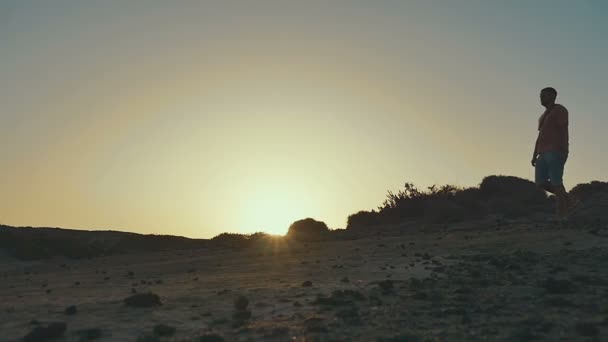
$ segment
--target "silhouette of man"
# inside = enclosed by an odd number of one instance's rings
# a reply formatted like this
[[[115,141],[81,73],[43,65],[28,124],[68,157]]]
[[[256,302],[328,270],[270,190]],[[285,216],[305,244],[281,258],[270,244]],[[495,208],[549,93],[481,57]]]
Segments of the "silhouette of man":
[[[569,154],[568,111],[563,105],[555,103],[557,92],[553,87],[548,87],[541,90],[540,95],[540,102],[546,109],[543,114],[539,117],[538,126],[538,136],[536,141],[531,163],[535,170],[535,183],[541,188],[555,195],[556,199],[556,211],[559,219],[565,219],[567,216],[575,200],[570,198],[563,184],[563,177],[564,167]]]

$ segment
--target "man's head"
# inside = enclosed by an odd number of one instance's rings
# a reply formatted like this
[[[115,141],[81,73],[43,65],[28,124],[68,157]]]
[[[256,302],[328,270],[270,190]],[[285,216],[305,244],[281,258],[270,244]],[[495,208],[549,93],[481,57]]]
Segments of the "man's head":
[[[541,90],[540,95],[540,101],[543,106],[546,106],[554,104],[557,95],[557,91],[554,88],[550,87],[546,87]]]

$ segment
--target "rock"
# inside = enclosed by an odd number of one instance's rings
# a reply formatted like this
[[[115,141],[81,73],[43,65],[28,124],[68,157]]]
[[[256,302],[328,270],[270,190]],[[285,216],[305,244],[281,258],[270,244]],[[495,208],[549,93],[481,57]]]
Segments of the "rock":
[[[247,307],[249,303],[249,301],[245,296],[241,295],[237,297],[234,302],[234,306],[236,310],[245,310]]]
[[[64,312],[67,315],[75,315],[77,313],[77,309],[75,305],[71,305],[66,308]]]
[[[336,317],[340,318],[346,323],[350,325],[358,325],[362,324],[362,322],[360,318],[358,308],[355,306],[351,306],[340,310],[336,313]]]
[[[380,342],[418,342],[423,340],[418,337],[418,336],[411,334],[406,334],[401,334],[386,338],[378,338],[377,341]]]
[[[222,336],[214,333],[208,333],[199,337],[199,342],[224,342],[225,340]]]
[[[37,326],[25,336],[23,338],[23,342],[36,342],[47,341],[53,339],[59,338],[63,336],[67,328],[67,324],[64,322],[52,322],[45,326]]]
[[[591,322],[577,322],[575,326],[575,330],[581,335],[586,336],[596,336],[599,334],[599,330],[596,324]]]
[[[275,327],[269,332],[265,332],[263,335],[263,337],[268,338],[276,338],[283,337],[289,333],[289,328],[285,327]]]
[[[347,305],[359,300],[364,300],[365,298],[361,293],[350,289],[344,290],[334,290],[330,296],[317,295],[317,297],[313,303],[314,304],[332,306]]]
[[[308,332],[315,333],[324,333],[328,332],[328,330],[324,323],[324,319],[320,317],[310,317],[304,321],[304,326],[306,327],[306,331]]]
[[[574,307],[575,305],[573,302],[560,296],[556,296],[552,297],[549,297],[544,300],[544,304],[548,306],[563,307]]]
[[[233,313],[233,316],[232,316],[234,320],[240,321],[249,319],[251,316],[251,311],[246,309],[242,310],[238,310]]]
[[[394,287],[394,282],[391,280],[383,280],[378,283],[378,285],[381,289],[383,293],[388,293],[392,291]]]
[[[161,305],[160,297],[153,293],[138,293],[140,294],[135,294],[124,299],[124,303],[128,306],[137,307],[151,307]]]
[[[302,287],[310,287],[312,286],[312,282],[310,281],[305,281],[302,283]]]
[[[102,335],[102,330],[98,328],[90,328],[86,329],[82,329],[77,331],[76,334],[80,337],[80,341],[85,341],[94,340],[100,338]]]
[[[138,337],[136,341],[139,342],[160,342],[160,339],[157,337],[153,335],[149,334],[143,334]]]
[[[341,282],[345,283],[349,283],[350,281],[348,277],[343,277],[341,280]]]
[[[166,337],[171,336],[175,333],[176,329],[177,328],[164,324],[158,324],[154,326],[153,331],[155,335],[160,336]]]
[[[549,277],[540,285],[544,287],[547,292],[553,294],[565,294],[572,293],[576,292],[577,288],[576,284],[569,280],[565,279],[557,279]]]

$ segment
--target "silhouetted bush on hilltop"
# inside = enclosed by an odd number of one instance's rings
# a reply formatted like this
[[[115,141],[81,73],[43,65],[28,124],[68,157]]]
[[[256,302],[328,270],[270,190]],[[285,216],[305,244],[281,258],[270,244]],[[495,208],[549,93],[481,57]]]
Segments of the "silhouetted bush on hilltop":
[[[286,235],[287,238],[294,239],[300,241],[314,241],[323,240],[329,237],[329,230],[327,226],[324,222],[315,220],[312,218],[304,218],[306,219],[298,220],[291,224]]]
[[[272,235],[264,232],[256,232],[252,234],[245,234],[224,232],[212,238],[211,241],[221,244],[223,246],[233,248],[238,248],[249,247],[253,245],[261,245],[270,243],[274,237]]]
[[[572,188],[569,193],[584,201],[589,200],[596,197],[608,196],[608,182],[592,181],[593,182],[579,184]]]
[[[370,226],[377,225],[385,223],[383,216],[381,216],[379,212],[373,209],[370,211],[366,211],[362,210],[354,214],[349,215],[347,219],[347,227],[350,228],[357,227]]]
[[[495,214],[507,217],[520,217],[539,210],[547,210],[548,201],[544,191],[540,189],[531,181],[511,176],[486,176],[478,187],[461,188],[453,185],[431,186],[425,190],[421,190],[411,183],[406,182],[403,189],[395,193],[389,190],[386,198],[382,205],[378,207],[378,211],[360,211],[348,217],[347,228],[359,227],[380,224],[397,223],[409,220],[419,220],[431,223],[447,223],[479,218],[489,214]]]

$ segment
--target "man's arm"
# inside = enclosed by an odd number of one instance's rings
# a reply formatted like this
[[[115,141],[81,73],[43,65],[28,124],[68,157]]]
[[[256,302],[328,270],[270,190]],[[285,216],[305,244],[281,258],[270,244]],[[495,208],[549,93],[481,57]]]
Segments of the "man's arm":
[[[556,122],[559,128],[561,134],[559,138],[560,140],[560,145],[563,150],[565,154],[566,160],[568,156],[568,144],[569,146],[568,127],[569,124],[568,119],[568,112],[566,108],[562,106],[558,106],[556,116]]]
[[[535,143],[534,150],[532,157],[531,163],[534,168],[536,164],[537,155],[538,155],[537,149],[538,147],[538,141],[540,136],[538,136]]]

